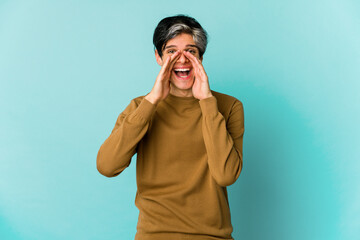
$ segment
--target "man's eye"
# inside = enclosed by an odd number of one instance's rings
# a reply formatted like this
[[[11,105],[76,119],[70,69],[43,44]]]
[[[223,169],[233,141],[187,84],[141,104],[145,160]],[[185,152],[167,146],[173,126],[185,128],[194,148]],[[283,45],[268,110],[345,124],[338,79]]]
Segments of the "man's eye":
[[[168,53],[171,54],[175,53],[175,50],[169,50]]]
[[[191,49],[187,51],[190,52],[192,54],[196,54],[196,51]]]

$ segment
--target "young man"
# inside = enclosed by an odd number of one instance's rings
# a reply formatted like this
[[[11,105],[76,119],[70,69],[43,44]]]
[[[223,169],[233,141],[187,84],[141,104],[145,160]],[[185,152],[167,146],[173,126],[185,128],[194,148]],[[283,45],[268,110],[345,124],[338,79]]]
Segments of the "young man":
[[[108,177],[116,176],[129,166],[132,156],[137,152],[137,192],[134,204],[140,209],[135,240],[178,240],[182,239],[201,240],[232,240],[232,227],[226,186],[233,184],[238,178],[242,168],[242,151],[244,128],[244,115],[242,103],[234,97],[210,90],[208,79],[202,63],[203,56],[207,43],[207,33],[195,19],[184,15],[178,15],[161,20],[155,30],[153,40],[156,49],[155,53],[156,61],[161,67],[152,90],[145,96],[134,98],[118,118],[111,134],[101,146],[97,156],[97,168],[100,173]]]

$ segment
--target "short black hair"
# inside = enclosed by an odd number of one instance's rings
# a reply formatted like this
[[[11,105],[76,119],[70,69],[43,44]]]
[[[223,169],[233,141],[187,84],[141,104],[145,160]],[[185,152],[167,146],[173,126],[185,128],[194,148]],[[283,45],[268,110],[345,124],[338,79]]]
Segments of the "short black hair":
[[[181,14],[173,16],[164,18],[158,24],[154,31],[153,40],[154,48],[156,48],[160,57],[162,57],[163,53],[163,49],[168,41],[173,38],[182,33],[187,33],[193,36],[194,41],[199,50],[200,58],[205,52],[208,41],[208,37],[207,33],[198,22],[197,20],[189,16]]]

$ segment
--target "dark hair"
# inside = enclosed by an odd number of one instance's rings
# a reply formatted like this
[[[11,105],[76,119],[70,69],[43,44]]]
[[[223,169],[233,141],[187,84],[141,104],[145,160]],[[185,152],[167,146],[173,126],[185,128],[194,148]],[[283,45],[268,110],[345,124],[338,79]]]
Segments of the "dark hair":
[[[198,48],[200,57],[204,54],[208,41],[207,33],[202,27],[194,18],[181,14],[178,15],[164,18],[158,24],[154,32],[153,39],[154,48],[156,48],[160,57],[162,57],[162,51],[168,41],[173,38],[182,33],[187,33],[193,36],[195,44]]]

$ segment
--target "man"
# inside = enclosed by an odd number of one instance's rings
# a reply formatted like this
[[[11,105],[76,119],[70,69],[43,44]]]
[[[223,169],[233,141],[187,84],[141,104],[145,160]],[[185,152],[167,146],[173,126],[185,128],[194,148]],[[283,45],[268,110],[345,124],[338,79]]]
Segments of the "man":
[[[234,97],[210,90],[208,78],[203,66],[202,62],[207,43],[207,33],[195,19],[184,15],[179,15],[162,19],[155,30],[153,40],[156,49],[155,53],[156,61],[161,67],[152,90],[145,96],[135,97],[119,116],[110,135],[102,145],[97,156],[97,168],[100,173],[108,177],[116,176],[129,166],[132,156],[137,152],[137,189],[135,205],[140,209],[135,240],[178,240],[182,239],[203,240],[233,239],[231,235],[233,230],[226,187],[234,183],[238,178],[242,168],[242,149],[244,129],[244,116],[242,103]]]

